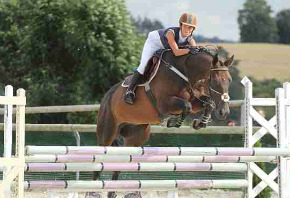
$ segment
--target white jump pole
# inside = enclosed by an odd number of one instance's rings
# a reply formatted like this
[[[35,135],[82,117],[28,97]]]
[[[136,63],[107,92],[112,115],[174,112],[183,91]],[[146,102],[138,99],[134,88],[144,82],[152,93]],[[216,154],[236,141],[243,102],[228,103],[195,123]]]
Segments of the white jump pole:
[[[12,154],[12,120],[13,106],[12,104],[8,104],[6,105],[5,105],[4,124],[4,152],[3,156],[6,158],[11,158]],[[11,85],[7,85],[5,88],[5,96],[8,97],[13,97],[13,88]],[[4,181],[7,176],[7,174],[11,169],[10,167],[6,166],[3,172],[3,179]],[[10,188],[6,188],[4,192],[6,197],[10,197],[11,191],[10,193]]]
[[[285,103],[284,90],[281,88],[277,88],[275,91],[275,95],[277,103],[276,105],[277,125],[278,136],[277,147],[282,148],[286,148],[287,140],[286,140],[285,119]],[[279,193],[278,193],[280,198],[287,198],[287,189],[286,191],[287,185],[287,177],[288,177],[286,168],[287,168],[286,158],[282,156],[279,156],[278,176],[279,176],[278,180],[279,184]]]
[[[285,122],[286,140],[287,140],[286,144],[286,148],[290,149],[290,83],[288,82],[287,82],[283,84],[284,93],[286,101],[285,104],[285,117],[286,121]],[[288,157],[286,164],[287,168],[287,173],[286,173],[289,177],[290,173],[290,161]],[[290,182],[288,178],[287,183],[288,194],[290,194]]]
[[[250,102],[253,96],[252,91],[252,82],[246,77],[244,77],[241,82],[244,85],[245,89],[245,95],[243,107],[244,112],[243,115],[245,115],[245,124],[244,122],[245,130],[245,140],[244,147],[247,148],[252,148],[253,145],[251,144],[252,140],[253,130],[253,122],[252,118],[250,114],[250,110],[251,106]],[[246,176],[247,181],[248,179],[248,184],[247,193],[246,197],[251,198],[249,197],[253,197],[252,188],[253,190],[253,173],[250,168],[248,163],[248,168]]]
[[[289,89],[290,89],[289,83],[284,83],[283,85],[283,89],[281,88],[275,90],[275,94],[277,103],[276,107],[277,123],[278,134],[279,136],[278,143],[278,147],[281,148],[285,148],[289,149],[289,105],[290,93]],[[289,168],[289,159],[288,161],[286,157],[280,156],[279,159],[279,196],[280,198],[284,198],[288,197],[290,193],[289,182],[290,169]]]
[[[25,105],[17,105],[16,108],[16,144],[15,155],[20,161],[19,171],[18,176],[16,179],[17,188],[17,198],[23,198],[24,196],[24,175],[25,155],[25,108],[26,100],[24,104]],[[18,89],[17,92],[17,96],[25,98],[25,90],[23,89]]]

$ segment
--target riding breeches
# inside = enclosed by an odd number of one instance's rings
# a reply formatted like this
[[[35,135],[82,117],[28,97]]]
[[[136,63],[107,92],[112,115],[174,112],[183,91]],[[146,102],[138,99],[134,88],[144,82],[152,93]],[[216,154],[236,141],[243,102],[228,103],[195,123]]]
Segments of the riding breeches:
[[[157,50],[162,49],[164,48],[161,42],[159,34],[157,30],[149,33],[146,41],[144,45],[141,58],[139,67],[137,69],[138,72],[143,75],[148,62],[153,55]]]

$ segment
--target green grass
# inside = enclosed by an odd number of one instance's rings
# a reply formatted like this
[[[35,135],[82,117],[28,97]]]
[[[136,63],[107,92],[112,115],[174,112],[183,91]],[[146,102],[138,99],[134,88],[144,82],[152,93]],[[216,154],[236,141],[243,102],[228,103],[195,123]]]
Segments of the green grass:
[[[235,59],[239,61],[238,66],[241,73],[241,77],[246,76],[252,76],[258,80],[269,79],[274,78],[282,82],[290,81],[290,45],[275,44],[257,43],[221,43],[216,45],[224,47],[230,54],[230,55],[235,54]],[[204,43],[199,44],[204,46]]]

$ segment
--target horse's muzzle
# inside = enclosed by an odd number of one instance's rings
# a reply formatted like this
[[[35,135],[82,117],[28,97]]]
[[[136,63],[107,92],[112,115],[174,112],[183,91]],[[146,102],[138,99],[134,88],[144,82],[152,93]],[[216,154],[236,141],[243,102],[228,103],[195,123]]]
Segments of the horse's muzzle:
[[[218,106],[215,112],[216,113],[216,117],[221,120],[225,119],[228,115],[230,112],[229,103],[227,102],[225,103],[221,104],[223,105]]]

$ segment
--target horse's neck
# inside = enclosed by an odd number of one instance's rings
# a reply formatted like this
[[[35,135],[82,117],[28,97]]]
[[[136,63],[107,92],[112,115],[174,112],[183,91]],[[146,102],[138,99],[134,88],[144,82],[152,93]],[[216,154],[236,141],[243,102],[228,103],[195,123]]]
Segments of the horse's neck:
[[[167,52],[162,57],[164,61],[160,61],[160,67],[158,71],[154,80],[156,84],[160,84],[165,86],[165,89],[170,90],[177,90],[182,88],[186,86],[187,82],[170,69],[168,66],[166,66],[165,62],[176,68],[178,70],[183,74],[185,74],[185,71],[183,66],[187,57],[188,56],[175,57],[172,52]]]
[[[189,64],[185,66],[188,78],[190,79],[191,83],[195,83],[201,80],[205,79],[209,77],[212,63],[212,57],[209,55],[205,53],[201,53],[194,55],[190,56],[185,64]]]
[[[169,53],[165,54],[164,60],[173,66],[177,69],[182,73],[185,74],[185,72],[184,68],[185,62],[189,55],[177,56],[176,56],[171,52],[167,52]]]

